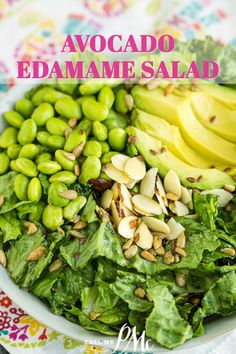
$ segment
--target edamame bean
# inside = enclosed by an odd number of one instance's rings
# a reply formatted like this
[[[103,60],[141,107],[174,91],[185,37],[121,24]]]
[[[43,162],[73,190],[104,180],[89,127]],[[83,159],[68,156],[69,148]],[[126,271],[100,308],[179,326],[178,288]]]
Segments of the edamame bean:
[[[61,92],[54,89],[51,89],[49,90],[45,93],[43,97],[43,101],[51,104],[55,104],[58,99],[65,97],[71,97]]]
[[[20,174],[18,174],[15,179],[14,182],[14,191],[16,195],[19,200],[24,201],[28,200],[28,191],[29,179],[26,175]]]
[[[15,165],[19,172],[20,172],[23,174],[24,174],[29,177],[35,177],[38,175],[38,171],[36,166],[34,162],[26,158],[21,157],[16,160],[12,160],[12,162],[15,161]]]
[[[33,112],[34,108],[34,104],[28,99],[26,98],[22,98],[18,100],[17,100],[15,104],[15,110],[19,113],[25,118],[29,118]]]
[[[127,95],[127,91],[125,89],[121,89],[117,91],[115,101],[115,105],[116,111],[120,113],[125,114],[128,112],[128,108],[126,103],[125,100],[125,96]]]
[[[62,171],[53,175],[49,178],[49,182],[51,183],[56,182],[62,182],[66,184],[66,185],[70,185],[74,183],[76,181],[77,177],[75,174],[69,171]]]
[[[115,100],[115,96],[112,90],[109,86],[104,86],[100,91],[98,95],[98,101],[104,104],[110,109],[112,107]]]
[[[106,153],[102,156],[101,160],[102,164],[105,164],[111,162],[111,159],[113,155],[117,154],[117,151],[110,151]]]
[[[30,180],[28,187],[28,199],[33,202],[37,202],[41,199],[42,193],[42,186],[40,180],[36,177]]]
[[[38,165],[39,163],[44,162],[50,160],[52,160],[52,155],[49,153],[45,152],[45,153],[40,154],[36,160],[36,164]]]
[[[95,100],[96,102],[96,97],[92,95],[84,95],[86,96],[82,96],[76,99],[76,102],[80,104],[82,107],[82,104],[85,100],[89,98]]]
[[[78,125],[77,124],[76,130],[80,131],[84,131],[86,134],[88,136],[91,130],[92,126],[92,122],[90,120],[83,118],[85,119],[82,119]]]
[[[104,142],[100,141],[100,143],[102,150],[102,155],[103,155],[110,151],[110,147],[108,143],[106,142]]]
[[[93,133],[96,138],[100,141],[105,141],[107,139],[108,135],[108,131],[106,126],[100,122],[98,121],[94,121],[93,124]]]
[[[65,151],[63,150],[58,149],[55,153],[55,158],[57,162],[61,165],[64,170],[71,171],[73,172],[74,170],[74,166],[78,164],[76,160],[72,160],[68,159],[65,155]]]
[[[121,151],[125,149],[127,138],[127,134],[125,130],[120,128],[113,128],[109,133],[108,137],[108,141],[112,149],[116,150],[117,151]]]
[[[57,118],[49,118],[46,123],[46,127],[49,133],[53,135],[57,135],[64,136],[65,130],[69,128],[69,125],[62,120]]]
[[[64,137],[56,135],[50,135],[47,140],[47,144],[48,146],[53,148],[56,149],[60,149],[64,147],[66,141]]]
[[[18,134],[18,140],[21,145],[24,145],[33,142],[36,136],[37,132],[37,126],[33,119],[26,119],[22,124],[20,130]]]
[[[42,220],[43,224],[47,229],[54,230],[58,227],[60,227],[63,223],[63,211],[61,207],[59,207],[52,205],[47,205],[44,209],[42,217]]]
[[[40,131],[36,134],[36,138],[39,143],[40,144],[46,146],[48,146],[48,140],[51,135],[47,132],[43,131]]]
[[[10,169],[17,172],[20,172],[17,166],[16,165],[16,160],[11,160],[10,163]]]
[[[31,207],[29,215],[29,219],[31,222],[35,222],[36,221],[40,222],[42,218],[43,211],[46,206],[46,204],[42,201],[40,200],[36,205],[32,206]]]
[[[32,99],[33,104],[37,106],[42,103],[44,102],[44,98],[47,93],[51,92],[52,88],[48,87],[44,87],[37,89],[35,93],[33,94]]]
[[[0,148],[8,148],[10,145],[15,144],[17,143],[17,139],[18,131],[16,128],[13,127],[9,127],[5,129],[0,136]]]
[[[67,80],[66,79],[66,83],[62,78],[62,80],[58,79],[57,82],[58,86],[60,90],[70,95],[71,97],[74,94],[78,86],[78,81],[76,79],[72,80],[73,79]]]
[[[17,144],[13,144],[9,146],[8,146],[7,150],[7,154],[10,159],[13,160],[17,159],[17,158],[19,155],[21,149],[21,145]]]
[[[71,201],[69,203],[64,209],[63,212],[64,218],[72,222],[74,221],[77,216],[77,215],[84,206],[85,205],[87,200],[86,199],[84,196],[78,196],[78,197]]]
[[[52,105],[48,103],[44,102],[44,103],[39,104],[39,106],[33,111],[32,118],[34,121],[38,126],[42,126],[46,124],[47,120],[53,117],[54,115],[54,110]]]
[[[19,157],[24,157],[29,159],[32,160],[39,154],[40,150],[38,146],[34,144],[25,144],[21,149],[19,155]]]
[[[64,148],[64,150],[68,152],[72,152],[75,148],[77,146],[81,143],[86,141],[86,135],[84,131],[82,131],[74,130],[69,136],[66,141]]]
[[[127,117],[124,116],[110,109],[106,120],[103,121],[103,124],[107,127],[109,131],[114,128],[121,128],[125,129],[128,125],[128,121]]]
[[[100,158],[102,154],[102,149],[100,143],[97,141],[87,141],[86,145],[85,146],[83,151],[83,155],[87,157],[90,156],[94,156],[98,158]]]
[[[3,117],[6,122],[13,127],[17,128],[19,129],[24,121],[24,117],[20,114],[18,112],[12,111],[6,111],[8,112],[4,112]]]
[[[82,118],[82,114],[80,106],[76,101],[71,98],[64,97],[56,101],[55,106],[55,110],[61,115],[69,119],[71,118],[75,118],[78,120]]]
[[[7,172],[9,168],[10,164],[10,162],[9,158],[6,153],[2,153],[4,152],[0,153],[0,175],[1,175]]]
[[[79,177],[79,182],[82,183],[86,183],[91,179],[98,178],[100,174],[101,170],[101,164],[100,159],[94,156],[90,156],[88,157],[87,157],[83,164],[81,169],[81,173]]]
[[[60,196],[60,193],[64,192],[68,190],[66,185],[64,183],[60,182],[53,182],[52,184],[51,182],[48,192],[48,203],[60,207],[65,207],[69,204],[69,200],[64,198]]]
[[[82,104],[82,109],[84,114],[88,119],[93,120],[102,121],[106,119],[108,115],[109,111],[107,107],[102,103],[90,99],[86,99]]]
[[[45,161],[38,164],[38,166],[37,166],[39,171],[45,174],[52,175],[60,171],[61,170],[61,166],[55,161],[53,161],[47,160],[49,161]]]
[[[95,80],[90,80],[85,83],[80,85],[79,88],[79,90],[80,94],[85,95],[93,95],[99,92],[103,86],[104,85],[103,83],[95,82],[93,81]]]

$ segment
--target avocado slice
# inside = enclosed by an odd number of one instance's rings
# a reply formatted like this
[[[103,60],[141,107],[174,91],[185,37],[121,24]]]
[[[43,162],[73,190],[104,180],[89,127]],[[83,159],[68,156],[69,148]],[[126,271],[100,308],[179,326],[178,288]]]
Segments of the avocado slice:
[[[225,106],[217,100],[205,94],[197,93],[191,96],[192,107],[195,114],[199,120],[204,126],[223,138],[236,144],[236,111],[231,110]]]
[[[198,85],[198,91],[203,92],[219,101],[224,105],[230,109],[235,110],[236,110],[236,90],[233,89],[229,87],[215,84],[203,83],[199,84]]]
[[[217,164],[214,160],[211,161],[203,156],[199,154],[188,146],[184,140],[177,126],[169,124],[167,121],[158,117],[142,111],[138,109],[134,109],[132,113],[132,125],[147,133],[157,139],[161,141],[162,144],[167,146],[170,151],[180,159],[191,166],[204,169],[208,169],[214,166],[219,169],[222,170],[226,169],[226,166]]]
[[[223,172],[216,169],[201,169],[195,168],[187,164],[176,157],[165,147],[161,143],[160,141],[150,136],[146,133],[130,125],[126,130],[129,136],[132,136],[135,145],[139,152],[143,157],[148,165],[158,168],[158,172],[162,178],[165,176],[169,170],[175,171],[179,177],[182,184],[187,187],[192,188],[197,188],[201,190],[207,190],[215,188],[222,188],[226,184],[236,185],[236,184],[230,176]]]
[[[170,123],[178,126],[184,139],[191,147],[202,155],[207,156],[211,159],[227,165],[234,166],[236,165],[236,145],[225,140],[203,126],[198,120],[193,112],[190,99],[177,96],[170,94],[165,96],[163,90],[159,88],[149,92],[145,87],[137,86],[137,85],[132,89],[132,93],[136,107],[144,111],[161,117],[165,119]]]

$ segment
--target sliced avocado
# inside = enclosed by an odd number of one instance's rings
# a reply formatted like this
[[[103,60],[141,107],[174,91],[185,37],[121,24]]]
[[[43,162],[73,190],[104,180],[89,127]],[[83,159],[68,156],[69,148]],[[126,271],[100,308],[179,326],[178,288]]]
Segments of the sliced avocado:
[[[226,166],[220,165],[210,160],[199,154],[188,146],[185,142],[177,126],[169,124],[167,121],[158,117],[142,111],[138,109],[134,109],[132,113],[132,125],[142,130],[157,139],[161,141],[162,144],[167,146],[170,151],[171,152],[183,161],[192,166],[198,168],[207,169],[213,166],[221,170],[226,169]]]
[[[177,96],[172,94],[164,95],[164,91],[160,88],[150,91],[143,87],[137,85],[132,89],[132,93],[136,107],[142,110],[165,119],[170,123],[178,126],[184,139],[190,147],[205,156],[222,164],[226,164],[232,166],[236,166],[236,145],[223,139],[206,128],[199,122],[192,109],[190,99]]]
[[[198,85],[198,91],[200,92],[204,92],[208,95],[218,100],[223,104],[230,109],[235,110],[236,110],[236,90],[233,89],[229,87],[215,84],[203,83],[199,84]]]
[[[192,107],[195,114],[199,120],[204,126],[223,138],[229,141],[236,143],[236,111],[230,109],[225,106],[217,100],[205,94],[197,93],[191,96]]]
[[[236,185],[236,184],[230,176],[223,172],[216,169],[201,169],[195,168],[185,163],[173,155],[167,148],[162,145],[160,141],[150,136],[146,133],[134,127],[130,126],[126,130],[128,135],[134,137],[135,146],[143,157],[148,165],[158,168],[158,172],[162,178],[165,176],[169,170],[175,171],[179,177],[182,184],[187,187],[192,188],[197,188],[201,190],[206,190],[216,188],[222,188],[226,184]]]

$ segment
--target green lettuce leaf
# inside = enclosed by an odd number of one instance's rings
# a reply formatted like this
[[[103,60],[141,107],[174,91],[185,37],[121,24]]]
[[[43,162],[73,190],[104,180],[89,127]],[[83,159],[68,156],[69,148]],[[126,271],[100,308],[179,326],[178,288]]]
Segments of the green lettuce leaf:
[[[194,205],[194,209],[197,214],[199,218],[201,223],[211,230],[215,230],[216,228],[216,222],[218,214],[219,204],[219,197],[215,196],[216,195],[208,194],[204,195],[197,193],[193,193],[194,199],[193,197]]]
[[[3,241],[4,243],[8,241],[17,239],[21,234],[21,227],[19,219],[16,217],[16,213],[15,210],[13,210],[11,211],[0,215],[0,229],[2,230],[3,236]]]

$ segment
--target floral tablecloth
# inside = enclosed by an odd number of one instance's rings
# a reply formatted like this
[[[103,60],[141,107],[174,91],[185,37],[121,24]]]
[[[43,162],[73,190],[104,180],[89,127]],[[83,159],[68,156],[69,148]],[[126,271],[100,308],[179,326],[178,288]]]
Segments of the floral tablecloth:
[[[94,34],[99,32],[105,35],[117,33],[121,34],[166,33],[173,34],[176,38],[188,40],[210,34],[219,41],[236,45],[236,38],[235,21],[236,3],[232,0],[95,0],[0,0],[0,95],[4,95],[16,82],[16,60],[51,60],[60,47],[66,34]],[[102,348],[84,344],[62,335],[42,325],[25,313],[5,294],[0,289],[0,342],[9,352],[18,354],[35,353],[61,354],[68,353],[106,353],[111,352]],[[234,354],[236,343],[236,334],[232,333],[225,338],[191,351],[191,354],[199,353],[218,354]]]

